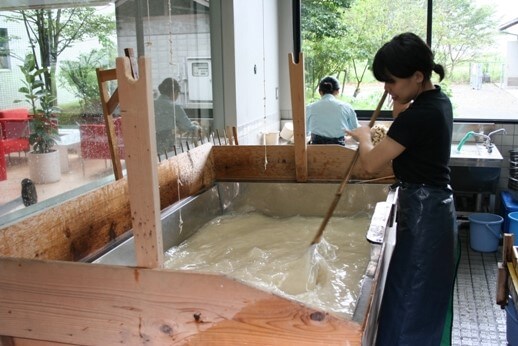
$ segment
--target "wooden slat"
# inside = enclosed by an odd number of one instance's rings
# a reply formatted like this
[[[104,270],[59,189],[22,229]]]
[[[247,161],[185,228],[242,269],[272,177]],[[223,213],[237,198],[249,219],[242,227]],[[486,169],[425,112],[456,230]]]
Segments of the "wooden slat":
[[[234,140],[234,144],[237,145],[239,145],[239,143],[237,129],[234,125],[232,128],[232,132]]]
[[[512,298],[516,305],[518,301],[518,291],[517,293],[518,285],[518,277],[514,269],[512,262],[507,262],[507,269],[509,276],[507,281],[508,283],[509,294]]]
[[[509,288],[512,284],[509,279],[508,263],[511,263],[512,267],[513,256],[513,252],[514,236],[508,233],[504,233],[503,241],[502,254],[502,261],[498,263],[498,272],[496,294],[496,303],[503,308],[507,305],[508,301]]]
[[[511,245],[512,263],[515,270],[516,272],[518,268],[518,251],[516,247],[514,246],[514,242],[512,247]]]
[[[359,345],[361,341],[361,326],[357,323],[340,319],[314,310],[292,301],[252,288],[223,276],[116,266],[6,258],[0,258],[0,331],[0,335],[86,345],[113,345],[117,344],[148,345],[190,344],[197,345],[249,344],[254,345]]]
[[[105,70],[98,68],[96,70],[100,95],[101,103],[103,111],[103,117],[107,135],[109,149],[115,177],[116,180],[123,179],[122,166],[120,161],[117,138],[115,132],[112,114],[117,106],[119,101],[118,90],[117,88],[111,96],[110,96],[105,82],[116,79],[116,73],[115,69]]]
[[[295,170],[296,162],[294,153],[296,149],[290,145],[255,146],[241,145],[239,147],[231,146],[217,146],[213,148],[213,158],[215,170],[215,180],[220,181],[298,181]],[[334,182],[343,180],[343,173],[349,166],[356,151],[337,145],[322,145],[320,146],[308,146],[308,165],[307,169],[308,175],[306,181],[311,182]],[[394,175],[392,169],[389,165],[375,175],[367,174],[359,162],[352,171],[351,178],[355,180],[366,180]]]
[[[119,103],[118,93],[118,89],[115,89],[115,90],[106,103],[107,111],[108,114],[113,114]]]
[[[130,69],[131,75],[133,78],[134,79],[139,79],[139,75],[137,62],[135,57],[133,48],[125,48],[124,50],[125,56],[129,58],[130,64]]]
[[[116,89],[111,96],[105,83],[109,81],[116,80],[116,70],[114,69],[102,70],[104,69],[97,68],[96,71],[97,76],[98,84],[101,100],[101,104],[103,108],[103,113],[111,115],[114,111],[118,104],[118,90]]]
[[[152,94],[152,88],[150,60],[144,57],[139,58],[140,79],[135,80],[131,74],[131,68],[129,58],[125,57],[116,59],[121,114],[123,118],[123,136],[125,145],[127,174],[136,258],[138,267],[155,268],[163,266],[163,252],[162,231],[160,217],[160,204],[157,165],[157,152],[155,136],[154,108]]]
[[[235,143],[233,136],[232,126],[226,126],[225,129],[225,137],[228,138],[228,145],[234,145]]]
[[[104,73],[98,75],[98,81],[105,82],[115,80],[117,77],[115,68],[111,69],[100,70]]]
[[[502,307],[503,309],[507,303],[507,271],[503,263],[502,262],[498,262],[498,275],[497,280],[496,299],[496,303]]]

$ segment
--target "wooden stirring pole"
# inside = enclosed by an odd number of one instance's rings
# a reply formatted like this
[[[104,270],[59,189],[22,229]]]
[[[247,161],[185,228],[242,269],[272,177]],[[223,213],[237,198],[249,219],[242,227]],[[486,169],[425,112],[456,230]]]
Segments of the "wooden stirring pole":
[[[318,231],[310,245],[311,246],[320,242],[323,232],[333,213],[350,178],[353,169],[359,157],[359,147],[356,151],[345,177],[341,183],[335,195],[335,197],[320,227]],[[375,122],[381,111],[381,107],[385,101],[387,95],[387,91],[385,91],[370,119],[369,126],[371,129]]]

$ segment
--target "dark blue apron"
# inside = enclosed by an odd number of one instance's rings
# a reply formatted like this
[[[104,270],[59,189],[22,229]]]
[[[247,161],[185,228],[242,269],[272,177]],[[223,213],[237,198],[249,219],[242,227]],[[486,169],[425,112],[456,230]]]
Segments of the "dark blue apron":
[[[401,183],[398,196],[398,209],[396,243],[388,271],[380,313],[376,345],[407,345],[411,346],[440,345],[442,335],[454,282],[454,241],[456,234],[456,216],[451,187],[434,187],[422,185]]]

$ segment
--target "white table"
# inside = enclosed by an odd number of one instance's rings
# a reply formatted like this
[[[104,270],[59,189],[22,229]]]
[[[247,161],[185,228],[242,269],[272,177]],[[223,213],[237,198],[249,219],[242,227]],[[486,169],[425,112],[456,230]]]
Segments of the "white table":
[[[59,140],[57,140],[57,147],[60,154],[60,159],[61,173],[65,173],[69,172],[69,162],[68,153],[69,149],[75,150],[80,154],[80,136],[79,129],[59,129]]]

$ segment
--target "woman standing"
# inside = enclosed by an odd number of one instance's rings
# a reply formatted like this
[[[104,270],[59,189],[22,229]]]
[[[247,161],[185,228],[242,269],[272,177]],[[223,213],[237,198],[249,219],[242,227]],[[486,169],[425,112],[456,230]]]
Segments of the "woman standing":
[[[367,171],[374,172],[392,161],[394,173],[399,182],[399,188],[396,243],[387,276],[380,312],[377,336],[377,345],[440,345],[454,280],[454,241],[456,218],[448,167],[453,124],[452,105],[447,96],[431,80],[431,72],[436,72],[442,81],[445,73],[442,66],[435,63],[433,53],[423,40],[413,33],[404,33],[395,37],[380,48],[374,57],[373,72],[377,80],[385,83],[385,90],[393,97],[395,118],[385,138],[375,148],[372,144],[369,127],[362,127],[349,133],[359,144],[360,161]]]
[[[350,105],[336,99],[340,89],[339,81],[335,78],[329,76],[322,79],[319,84],[319,92],[322,98],[306,107],[307,130],[311,135],[311,139],[310,144],[338,144],[345,145],[344,131],[356,129],[359,125],[356,114]]]

